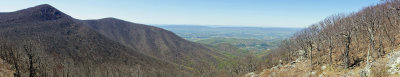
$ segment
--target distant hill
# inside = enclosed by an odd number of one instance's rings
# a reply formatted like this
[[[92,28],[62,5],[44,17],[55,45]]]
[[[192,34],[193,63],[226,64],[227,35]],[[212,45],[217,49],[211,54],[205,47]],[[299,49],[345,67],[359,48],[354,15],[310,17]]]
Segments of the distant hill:
[[[189,25],[191,26],[185,25],[157,25],[157,27],[166,28],[214,28],[212,27],[207,26],[195,25]]]

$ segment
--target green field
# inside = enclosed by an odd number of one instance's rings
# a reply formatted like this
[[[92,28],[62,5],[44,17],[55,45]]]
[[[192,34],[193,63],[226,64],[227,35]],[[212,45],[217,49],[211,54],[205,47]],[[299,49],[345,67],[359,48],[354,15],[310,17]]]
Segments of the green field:
[[[166,25],[162,26],[157,26],[166,29],[173,32],[179,36],[184,38],[185,39],[196,42],[213,46],[223,43],[231,44],[232,45],[238,47],[236,48],[244,49],[246,50],[259,52],[268,50],[268,49],[277,47],[282,39],[284,39],[288,38],[296,32],[302,28],[273,28],[251,27],[214,27],[202,26],[182,25]]]

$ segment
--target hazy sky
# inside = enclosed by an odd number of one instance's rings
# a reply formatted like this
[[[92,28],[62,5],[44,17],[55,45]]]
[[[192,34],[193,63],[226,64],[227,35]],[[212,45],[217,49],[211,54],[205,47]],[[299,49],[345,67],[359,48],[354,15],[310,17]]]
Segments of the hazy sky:
[[[317,22],[332,14],[343,13],[348,13],[357,11],[369,5],[379,4],[380,0],[2,0],[0,3],[0,12],[9,12],[42,4],[49,4],[77,19],[98,19],[108,17],[113,17],[137,23],[148,24],[177,24],[200,25],[220,25],[243,26],[281,27],[304,27]]]

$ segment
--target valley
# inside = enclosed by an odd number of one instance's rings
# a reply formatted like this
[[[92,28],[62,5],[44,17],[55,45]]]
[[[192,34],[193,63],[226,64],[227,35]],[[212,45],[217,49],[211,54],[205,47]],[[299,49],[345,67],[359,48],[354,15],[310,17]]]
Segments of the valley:
[[[252,27],[210,27],[206,26],[180,25],[157,25],[157,26],[167,30],[169,30],[175,33],[179,36],[187,40],[203,44],[210,45],[214,46],[218,44],[225,43],[231,44],[239,48],[257,53],[261,53],[266,51],[267,50],[278,47],[282,39],[286,39],[290,37],[296,32],[302,29],[300,28],[274,28]]]

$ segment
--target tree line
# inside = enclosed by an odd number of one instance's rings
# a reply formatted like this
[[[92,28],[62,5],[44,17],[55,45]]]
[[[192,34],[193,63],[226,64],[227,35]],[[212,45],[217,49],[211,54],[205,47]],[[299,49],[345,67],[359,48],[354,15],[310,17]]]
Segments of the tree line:
[[[335,66],[340,66],[345,68],[349,68],[365,63],[366,65],[370,65],[369,63],[373,61],[377,58],[381,58],[386,54],[393,52],[399,44],[399,40],[398,39],[400,30],[400,0],[385,0],[380,3],[373,6],[369,6],[364,8],[358,12],[355,12],[347,14],[337,14],[330,16],[319,22],[311,25],[295,34],[290,38],[285,40],[280,44],[279,48],[274,49],[272,53],[268,55],[265,59],[269,61],[267,65],[275,65],[279,64],[279,60],[283,60],[283,63],[288,63],[300,58],[306,59],[310,60],[310,65],[313,66],[323,64],[327,64]]]

